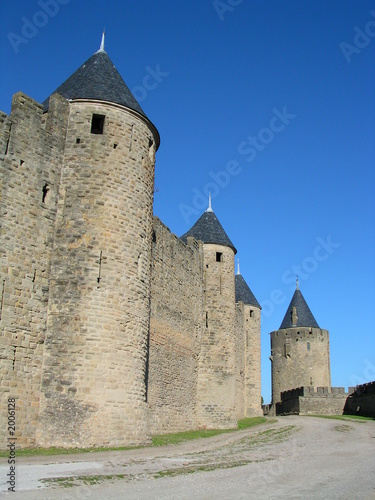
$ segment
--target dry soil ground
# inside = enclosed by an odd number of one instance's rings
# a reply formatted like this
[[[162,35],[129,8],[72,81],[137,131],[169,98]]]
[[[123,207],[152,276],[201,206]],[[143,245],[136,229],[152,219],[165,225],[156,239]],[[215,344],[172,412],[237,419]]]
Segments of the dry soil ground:
[[[147,448],[118,452],[108,452],[50,457],[17,458],[17,479],[16,493],[6,493],[6,475],[10,470],[4,458],[0,468],[0,490],[3,495],[15,499],[129,499],[133,500],[226,499],[375,499],[375,420],[367,422],[331,420],[319,418],[291,416],[278,418],[276,422],[271,422],[250,429],[165,447]]]

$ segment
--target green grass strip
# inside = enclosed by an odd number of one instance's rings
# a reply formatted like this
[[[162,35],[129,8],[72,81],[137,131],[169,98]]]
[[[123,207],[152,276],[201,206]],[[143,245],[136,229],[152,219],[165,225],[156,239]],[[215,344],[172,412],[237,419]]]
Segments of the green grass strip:
[[[211,429],[193,430],[184,432],[158,435],[152,436],[152,446],[161,446],[171,444],[175,444],[195,439],[211,437],[223,433],[233,432],[237,430],[244,429],[266,422],[268,418],[262,417],[244,418],[238,422],[238,429]],[[48,448],[29,448],[16,450],[16,457],[27,456],[46,456],[72,454],[87,453],[110,451],[120,451],[141,448],[141,446],[135,446],[133,447],[125,447],[71,448],[58,448],[54,447]],[[9,456],[9,451],[0,451],[0,457],[5,457]],[[275,421],[268,420],[271,423]]]

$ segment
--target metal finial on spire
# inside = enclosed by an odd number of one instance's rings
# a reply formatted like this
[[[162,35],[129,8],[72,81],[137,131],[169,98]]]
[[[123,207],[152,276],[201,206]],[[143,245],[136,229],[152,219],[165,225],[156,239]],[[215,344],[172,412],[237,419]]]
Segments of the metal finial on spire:
[[[209,205],[207,210],[205,211],[208,212],[213,212],[211,202],[211,192],[209,192]]]
[[[296,290],[299,290],[299,282],[298,275],[296,275]]]
[[[104,27],[102,34],[101,42],[99,51],[97,52],[103,52],[106,50],[104,49],[105,43],[105,29]]]
[[[240,267],[239,258],[237,261],[237,275],[240,275]]]

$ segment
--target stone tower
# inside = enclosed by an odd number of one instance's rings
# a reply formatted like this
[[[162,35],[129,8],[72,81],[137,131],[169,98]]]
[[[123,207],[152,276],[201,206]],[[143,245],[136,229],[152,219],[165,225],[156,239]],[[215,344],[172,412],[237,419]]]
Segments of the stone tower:
[[[279,330],[271,332],[271,354],[270,358],[272,367],[272,401],[274,405],[280,401],[280,392],[304,386],[331,388],[329,340],[329,332],[320,328],[309,308],[299,288],[297,280],[297,286]]]
[[[261,307],[248,285],[240,273],[239,262],[235,280],[236,322],[236,358],[237,362],[236,379],[236,398],[237,418],[259,416],[263,415],[261,403],[261,353],[260,336],[261,314]]]
[[[24,96],[16,96],[10,117],[1,117],[5,130],[5,187],[8,191],[6,215],[7,233],[2,280],[5,298],[2,319],[6,327],[7,365],[10,377],[26,378],[15,383],[21,405],[30,406],[19,413],[18,420],[25,444],[43,446],[114,446],[146,443],[148,439],[145,378],[150,309],[150,278],[155,150],[159,147],[159,134],[138,104],[105,52],[103,39],[100,49],[66,80],[42,106]],[[21,207],[25,214],[20,226],[16,226],[12,213],[21,213]]]
[[[209,207],[202,215],[190,230],[181,237],[184,242],[190,236],[203,242],[203,304],[204,316],[203,321],[204,329],[201,339],[198,367],[197,396],[197,423],[199,427],[216,428],[236,427],[235,383],[236,379],[235,300],[234,257],[236,250],[213,211],[210,202]]]

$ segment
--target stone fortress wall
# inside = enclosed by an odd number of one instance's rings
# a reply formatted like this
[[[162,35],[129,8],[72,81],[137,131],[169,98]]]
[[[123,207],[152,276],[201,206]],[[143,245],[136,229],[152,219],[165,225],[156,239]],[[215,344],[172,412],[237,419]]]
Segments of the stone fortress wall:
[[[281,393],[281,401],[276,404],[276,415],[283,415],[293,414],[306,415],[357,415],[375,418],[375,382],[370,382],[354,387],[349,387],[346,393],[344,387],[301,387]]]
[[[260,361],[260,308],[235,302],[234,251],[223,245],[207,245],[189,236],[186,245],[152,214],[155,150],[154,131],[147,120],[131,110],[115,104],[80,100],[70,102],[56,94],[50,97],[48,112],[43,114],[43,106],[20,92],[14,98],[10,115],[0,114],[1,244],[1,307],[0,311],[1,405],[5,409],[8,396],[16,398],[18,447],[43,446],[117,446],[149,443],[151,434],[200,428],[235,427],[239,418],[261,414]],[[92,133],[94,117],[104,117],[104,133]],[[5,412],[0,412],[0,425],[6,429]]]

